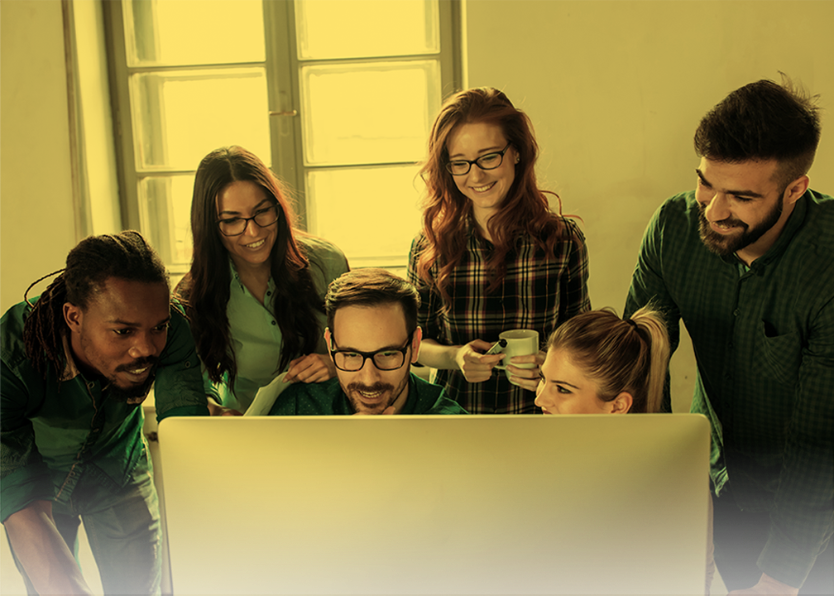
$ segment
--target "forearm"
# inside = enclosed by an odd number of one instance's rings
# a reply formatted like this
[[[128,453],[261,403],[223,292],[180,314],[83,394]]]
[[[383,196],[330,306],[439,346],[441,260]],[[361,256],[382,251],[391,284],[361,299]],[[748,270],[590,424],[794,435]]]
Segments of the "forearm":
[[[71,552],[58,531],[52,517],[52,506],[50,501],[35,501],[23,509],[9,516],[4,523],[12,549],[38,593],[45,594],[91,594],[91,590],[87,585]]]
[[[451,346],[443,345],[432,339],[425,339],[421,342],[418,360],[419,363],[436,369],[443,370],[459,369],[460,367],[457,361],[458,354],[462,346],[455,345]]]

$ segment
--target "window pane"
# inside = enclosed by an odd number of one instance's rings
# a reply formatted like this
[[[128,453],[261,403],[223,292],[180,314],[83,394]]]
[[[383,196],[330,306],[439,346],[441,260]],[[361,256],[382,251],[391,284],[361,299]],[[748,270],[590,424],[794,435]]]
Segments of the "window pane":
[[[190,210],[194,179],[194,174],[186,175],[143,178],[139,183],[139,201],[142,230],[147,236],[154,247],[158,250],[166,264],[176,269],[182,270],[190,264],[192,253],[192,240],[190,224]]]
[[[267,164],[271,163],[266,77],[263,68],[245,69],[174,71],[131,75],[131,96],[134,112],[135,150],[138,169],[168,168],[188,170],[196,169],[201,159],[211,150],[228,145],[240,145],[255,153]]]
[[[438,64],[435,60],[354,65],[311,66],[302,68],[301,99],[306,163],[316,165],[366,164],[405,161],[417,161],[423,158],[432,119],[439,109],[440,100]]]
[[[299,59],[312,59],[411,55],[439,52],[437,0],[296,0],[296,23]]]
[[[307,177],[308,207],[308,225],[310,232],[332,241],[344,251],[352,266],[405,266],[410,243],[420,228],[420,193],[424,184],[416,176],[420,166],[410,165],[372,168],[332,169],[309,172]]]
[[[180,0],[127,0],[124,5],[124,15],[128,66],[204,64],[246,62],[261,62],[265,60],[263,10],[261,0],[202,0],[196,3]]]

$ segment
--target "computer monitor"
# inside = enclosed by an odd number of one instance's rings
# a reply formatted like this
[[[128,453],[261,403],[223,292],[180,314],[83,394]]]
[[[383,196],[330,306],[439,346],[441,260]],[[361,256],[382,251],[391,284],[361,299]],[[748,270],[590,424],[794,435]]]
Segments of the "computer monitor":
[[[178,594],[703,594],[707,530],[709,424],[700,414],[650,415],[167,418],[158,427],[173,586]]]

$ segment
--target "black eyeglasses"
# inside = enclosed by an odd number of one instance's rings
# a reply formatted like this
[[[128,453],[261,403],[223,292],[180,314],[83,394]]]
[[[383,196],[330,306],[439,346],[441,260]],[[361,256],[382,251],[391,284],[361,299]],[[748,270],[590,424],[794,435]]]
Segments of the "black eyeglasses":
[[[248,218],[238,217],[227,218],[218,220],[217,223],[221,233],[226,236],[235,236],[243,234],[250,220],[255,222],[259,227],[267,227],[275,223],[279,218],[279,211],[277,203],[270,206],[256,210],[254,215]]]
[[[374,352],[363,352],[352,350],[331,349],[330,351],[337,369],[347,372],[357,372],[363,368],[367,360],[371,359],[375,367],[381,371],[393,371],[401,368],[406,363],[406,354],[411,344],[413,333],[407,340],[404,347],[397,349],[386,349]],[[334,346],[336,340],[331,338]]]
[[[498,152],[490,153],[481,156],[475,160],[454,160],[450,161],[445,164],[447,170],[454,176],[460,176],[469,173],[472,165],[476,165],[483,170],[490,170],[498,168],[502,164],[504,155],[512,144],[510,142],[504,149]]]

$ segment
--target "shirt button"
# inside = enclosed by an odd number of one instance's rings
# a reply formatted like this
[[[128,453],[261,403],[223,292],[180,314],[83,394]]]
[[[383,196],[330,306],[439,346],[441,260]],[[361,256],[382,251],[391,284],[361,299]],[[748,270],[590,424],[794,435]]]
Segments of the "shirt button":
[[[271,291],[268,291],[266,294],[268,297],[271,296]]]
[[[189,368],[191,367],[191,363],[190,361],[186,361],[185,364],[185,368]]]
[[[271,323],[273,326],[277,325],[277,322],[273,320]]]
[[[95,385],[95,383],[93,382],[89,382],[87,386],[88,386],[89,389],[93,389]]]
[[[733,316],[737,317],[739,314],[739,309],[735,309],[733,312]]]

